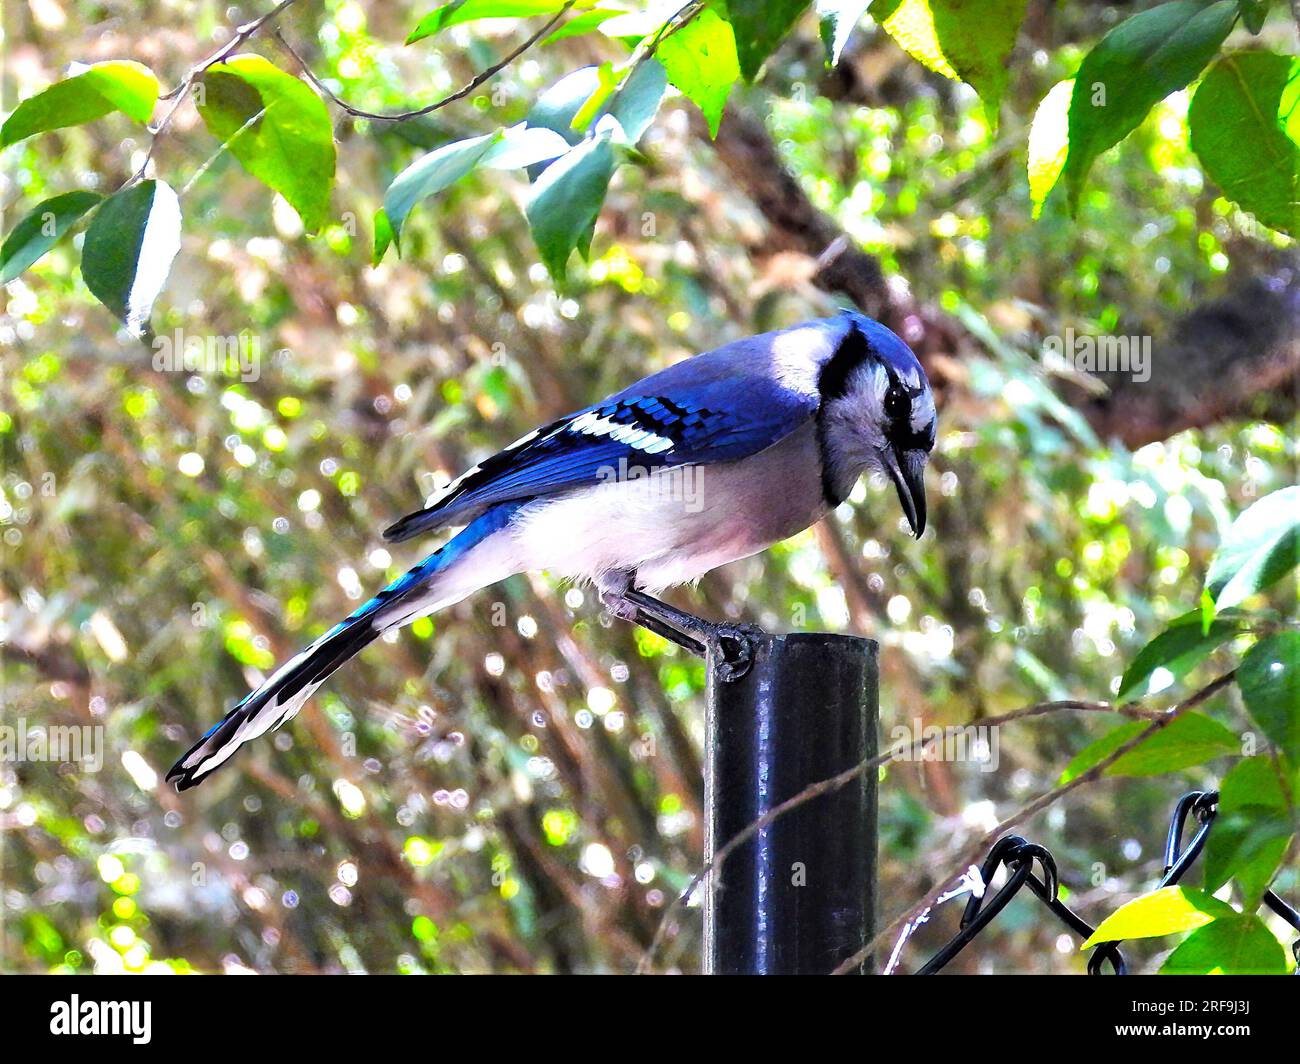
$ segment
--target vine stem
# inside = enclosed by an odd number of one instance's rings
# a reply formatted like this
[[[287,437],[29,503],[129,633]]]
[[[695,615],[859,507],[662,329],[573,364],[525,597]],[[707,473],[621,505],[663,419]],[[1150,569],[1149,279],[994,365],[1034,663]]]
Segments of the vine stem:
[[[575,4],[577,0],[567,0],[557,13],[521,44],[499,61],[484,69],[461,88],[441,99],[416,109],[393,113],[371,112],[349,103],[335,93],[318,77],[299,53],[291,46],[278,29],[273,32],[274,38],[298,64],[307,80],[323,95],[349,115],[374,121],[401,122],[429,114],[469,95],[521,56],[552,30]]]

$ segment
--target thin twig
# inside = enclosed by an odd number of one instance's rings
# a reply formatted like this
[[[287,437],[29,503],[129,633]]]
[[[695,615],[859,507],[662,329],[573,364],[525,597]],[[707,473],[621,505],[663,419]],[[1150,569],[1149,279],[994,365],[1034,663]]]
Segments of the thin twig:
[[[1156,718],[1148,727],[1084,772],[1064,784],[1046,792],[1003,820],[991,830],[972,843],[954,864],[954,870],[940,880],[939,885],[920,901],[909,906],[897,916],[864,947],[837,967],[831,974],[847,974],[855,970],[872,954],[886,947],[897,932],[914,914],[935,904],[936,900],[961,873],[984,854],[994,842],[1012,827],[1044,810],[1072,791],[1096,781],[1115,762],[1187,711],[1202,703],[1232,682],[1235,677],[1235,669],[1223,675]]]
[[[718,874],[731,853],[787,812],[821,796],[839,789],[865,774],[893,760],[917,759],[951,728],[959,728],[971,725],[953,725],[912,744],[899,744],[880,754],[856,764],[834,776],[814,783],[768,810],[725,843],[693,877],[686,889],[678,894],[665,911],[651,942],[637,967],[637,974],[646,973],[664,937],[673,916],[711,874]],[[1135,704],[1115,705],[1109,703],[1075,700],[1058,700],[1030,705],[1001,715],[985,718],[972,723],[984,727],[994,727],[1062,711],[1107,712],[1153,721],[1153,726],[1162,726],[1169,713],[1143,709]]]
[[[377,121],[400,122],[427,115],[469,95],[525,53],[554,27],[573,6],[576,0],[568,0],[561,9],[538,30],[502,59],[479,73],[465,85],[451,94],[432,103],[416,109],[394,113],[383,113],[368,111],[350,104],[335,93],[318,77],[299,53],[291,46],[278,29],[273,32],[274,39],[298,62],[304,76],[316,89],[337,106],[351,116]]]

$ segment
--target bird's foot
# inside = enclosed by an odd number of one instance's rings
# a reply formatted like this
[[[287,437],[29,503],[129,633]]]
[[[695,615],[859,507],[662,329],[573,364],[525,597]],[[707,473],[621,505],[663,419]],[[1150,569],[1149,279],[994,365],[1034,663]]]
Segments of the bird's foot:
[[[753,660],[757,642],[765,633],[757,626],[749,624],[713,623],[681,610],[642,592],[630,588],[614,597],[633,606],[636,614],[628,619],[699,656],[709,656],[717,659],[717,677],[724,682],[736,681],[747,672]]]
[[[759,626],[745,623],[741,624],[722,623],[713,626],[709,645],[719,660],[717,671],[718,678],[727,683],[740,679],[747,673],[753,662],[758,642],[764,637],[765,633]]]
[[[639,608],[636,604],[626,597],[626,593],[606,590],[602,590],[599,594],[601,604],[611,616],[621,620],[634,623],[638,621]]]

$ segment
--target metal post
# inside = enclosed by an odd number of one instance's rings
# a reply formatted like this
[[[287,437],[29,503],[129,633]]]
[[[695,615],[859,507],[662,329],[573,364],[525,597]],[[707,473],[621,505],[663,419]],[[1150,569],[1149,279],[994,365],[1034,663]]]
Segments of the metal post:
[[[706,770],[706,859],[764,813],[805,788],[875,755],[878,708],[878,643],[868,639],[821,633],[763,635],[752,640],[753,660],[741,675],[729,681],[720,678],[721,651],[710,647],[707,722],[708,760]],[[873,933],[877,837],[876,772],[867,772],[859,779],[788,812],[728,855],[719,874],[710,876],[705,904],[705,972],[722,974],[826,974],[863,947]]]

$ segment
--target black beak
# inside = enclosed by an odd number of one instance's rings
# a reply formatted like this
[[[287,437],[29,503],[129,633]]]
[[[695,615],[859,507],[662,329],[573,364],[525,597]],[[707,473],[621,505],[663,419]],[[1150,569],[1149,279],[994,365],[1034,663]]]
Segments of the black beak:
[[[926,454],[918,449],[899,453],[892,448],[887,448],[883,454],[883,464],[894,484],[905,516],[916,538],[920,538],[926,526],[926,504],[923,475],[926,461]]]

